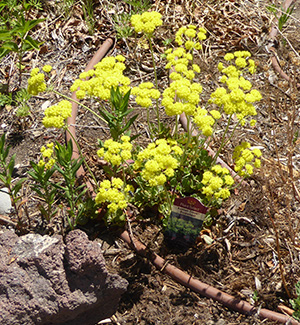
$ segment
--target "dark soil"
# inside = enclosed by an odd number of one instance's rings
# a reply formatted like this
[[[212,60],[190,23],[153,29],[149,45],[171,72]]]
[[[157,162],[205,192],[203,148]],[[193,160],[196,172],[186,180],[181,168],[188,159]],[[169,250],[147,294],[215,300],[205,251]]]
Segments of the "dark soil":
[[[258,106],[257,127],[253,130],[239,130],[221,158],[232,166],[231,149],[243,139],[262,148],[264,158],[262,169],[247,181],[248,185],[237,189],[223,207],[219,214],[205,231],[214,240],[211,245],[202,240],[186,248],[168,245],[159,222],[149,214],[143,221],[131,221],[132,233],[152,251],[157,253],[169,262],[200,280],[236,297],[247,301],[256,306],[278,311],[279,304],[289,306],[289,296],[295,296],[295,285],[300,278],[299,197],[299,117],[299,92],[294,84],[299,81],[300,44],[299,33],[300,6],[298,5],[277,39],[277,52],[282,69],[292,77],[290,84],[276,75],[270,63],[270,54],[265,51],[273,15],[265,8],[273,2],[268,0],[250,1],[159,1],[152,1],[152,8],[163,14],[164,26],[159,29],[155,37],[155,58],[160,71],[158,83],[162,86],[168,83],[168,77],[163,68],[165,63],[162,56],[165,40],[173,40],[176,30],[182,25],[192,23],[206,28],[209,36],[197,61],[202,68],[203,103],[218,84],[217,64],[227,52],[238,50],[250,50],[259,68],[251,81],[253,86],[261,91],[263,99]],[[94,2],[95,28],[91,35],[79,1],[64,12],[61,2],[51,1],[43,2],[43,11],[32,11],[34,17],[48,17],[32,35],[44,42],[40,53],[32,52],[24,59],[25,69],[21,87],[26,87],[30,69],[50,64],[54,67],[53,78],[55,89],[70,96],[69,88],[107,37],[112,37],[117,40],[109,55],[123,54],[126,58],[127,73],[137,85],[140,81],[152,80],[151,57],[143,39],[116,35],[123,14],[130,12],[130,6],[122,1],[104,1]],[[154,267],[148,260],[137,255],[121,241],[113,231],[109,231],[102,225],[90,222],[83,227],[91,238],[100,241],[110,271],[119,274],[129,281],[128,291],[122,298],[117,312],[109,321],[114,324],[273,324],[266,321],[262,322],[256,315],[249,317],[230,310],[218,303],[197,294],[175,282]],[[38,160],[40,147],[50,140],[64,141],[64,135],[59,131],[44,128],[41,123],[44,108],[57,102],[58,96],[46,93],[30,100],[30,114],[26,117],[16,117],[16,107],[3,106],[0,113],[0,135],[5,132],[12,147],[12,153],[16,153],[16,178],[26,174],[30,167],[29,162]],[[81,107],[77,119],[78,140],[89,165],[97,173],[97,139],[105,140],[109,137],[109,129]],[[37,201],[27,181],[22,188],[24,232],[41,230]],[[3,58],[0,64],[0,79],[5,85],[9,74],[11,88],[18,86],[18,77],[14,55]],[[147,126],[146,112],[139,109],[140,114],[134,126],[134,132],[141,134],[138,141],[142,145],[150,142]],[[64,232],[63,211],[42,232],[51,234]],[[173,119],[162,115],[162,122],[169,126],[173,125]],[[217,147],[219,139],[217,134],[211,147]],[[11,215],[12,220],[16,221],[16,216]]]

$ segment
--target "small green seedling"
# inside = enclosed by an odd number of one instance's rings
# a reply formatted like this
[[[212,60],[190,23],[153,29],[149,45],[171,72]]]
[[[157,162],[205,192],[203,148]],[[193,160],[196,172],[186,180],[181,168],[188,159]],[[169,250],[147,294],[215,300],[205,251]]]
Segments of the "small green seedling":
[[[285,11],[283,7],[281,7],[281,10],[277,10],[279,9],[274,5],[272,5],[267,7],[267,9],[272,13],[273,13],[278,20],[278,28],[281,32],[282,31],[283,27],[286,23],[292,14],[294,9],[295,5],[294,5],[290,7],[286,10]],[[278,11],[282,12],[278,19]]]
[[[290,299],[289,301],[292,306],[292,307],[294,310],[294,312],[292,316],[297,320],[300,321],[300,281],[298,281],[295,286],[297,298],[293,299]]]

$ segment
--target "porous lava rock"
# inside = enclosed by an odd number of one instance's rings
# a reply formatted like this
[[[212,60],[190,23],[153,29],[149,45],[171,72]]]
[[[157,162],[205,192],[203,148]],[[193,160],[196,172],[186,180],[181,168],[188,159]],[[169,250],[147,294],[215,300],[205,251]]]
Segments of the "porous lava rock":
[[[93,325],[115,313],[121,295],[126,291],[128,283],[118,275],[109,274],[105,266],[105,261],[98,243],[89,240],[86,234],[79,230],[72,231],[65,237],[65,244],[61,235],[53,236],[34,234],[29,234],[19,237],[12,231],[7,230],[0,234],[0,325],[20,324],[33,325],[39,324],[48,325],[52,324]]]

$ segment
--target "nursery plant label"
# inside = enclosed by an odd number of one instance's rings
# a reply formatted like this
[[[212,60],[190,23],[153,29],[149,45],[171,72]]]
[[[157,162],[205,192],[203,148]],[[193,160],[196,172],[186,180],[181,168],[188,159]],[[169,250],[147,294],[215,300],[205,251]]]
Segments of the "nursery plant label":
[[[202,227],[203,221],[208,208],[203,205],[198,199],[191,197],[186,197],[184,198],[176,198],[173,205],[171,214],[168,223],[166,231],[171,240],[178,240],[188,242],[186,243],[194,242],[198,236],[200,231]]]

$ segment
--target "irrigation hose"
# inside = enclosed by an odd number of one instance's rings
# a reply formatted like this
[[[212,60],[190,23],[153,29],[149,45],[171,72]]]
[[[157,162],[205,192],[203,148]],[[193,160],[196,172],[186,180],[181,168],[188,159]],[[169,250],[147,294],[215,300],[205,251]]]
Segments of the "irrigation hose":
[[[289,316],[266,309],[260,309],[251,305],[247,302],[236,298],[215,288],[196,279],[172,265],[168,263],[161,257],[155,253],[149,254],[145,245],[144,245],[126,231],[121,233],[120,238],[124,241],[141,256],[149,258],[158,270],[170,276],[174,280],[180,283],[186,287],[208,298],[210,298],[221,303],[231,309],[247,315],[257,315],[259,318],[295,325],[300,323],[293,318]]]
[[[290,316],[275,312],[264,308],[260,309],[251,305],[247,302],[236,298],[217,289],[196,279],[172,265],[165,262],[165,260],[155,253],[150,253],[150,260],[158,269],[171,277],[176,281],[196,292],[204,296],[219,302],[231,309],[247,315],[257,315],[262,319],[266,319],[283,323],[294,325],[300,324],[299,322]],[[140,255],[149,258],[149,255],[146,246],[144,245],[131,235],[125,230],[120,234],[120,238],[132,248]],[[86,72],[102,59],[113,45],[114,41],[109,37],[101,46],[87,66],[85,70]],[[78,104],[74,103],[72,105],[72,117],[68,119],[69,130],[76,140],[75,123],[77,112]],[[73,154],[73,158],[77,158],[80,156],[73,141],[73,146],[74,150]],[[84,170],[82,167],[78,172],[77,176],[81,176],[84,175]],[[289,0],[284,3],[287,9],[293,1]],[[67,131],[65,139],[74,141]],[[75,91],[71,97],[77,101],[78,101]],[[184,117],[180,117],[182,124],[186,123],[186,118],[184,121]],[[273,31],[272,36],[277,35]]]

